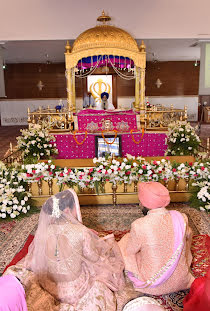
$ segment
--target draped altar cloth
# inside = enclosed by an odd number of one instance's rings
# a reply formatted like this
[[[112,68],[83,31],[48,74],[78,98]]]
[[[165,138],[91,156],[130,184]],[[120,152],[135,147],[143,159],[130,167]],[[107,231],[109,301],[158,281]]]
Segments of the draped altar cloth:
[[[77,113],[78,121],[78,127],[80,131],[84,131],[93,132],[104,130],[105,128],[104,121],[109,120],[111,124],[111,130],[117,130],[121,132],[128,132],[133,129],[133,130],[137,130],[137,125],[136,116],[139,115],[131,110],[123,111],[100,110],[89,109],[85,109]]]
[[[135,133],[134,132],[132,136],[129,132],[125,134],[121,134],[122,146],[122,156],[124,156],[128,153],[134,156],[144,156],[142,157],[151,156],[164,156],[165,151],[167,147],[165,143],[166,134],[162,133],[145,133],[143,138],[140,144],[136,144],[133,139],[137,142],[141,139],[141,134]],[[56,144],[59,152],[57,158],[60,159],[65,159],[88,158],[95,158],[95,134],[88,134],[86,139],[82,145],[78,145],[75,140],[73,134],[60,134],[54,135],[56,139]],[[76,138],[78,142],[82,142],[85,137],[85,134],[77,134]],[[99,133],[96,135],[100,135]]]

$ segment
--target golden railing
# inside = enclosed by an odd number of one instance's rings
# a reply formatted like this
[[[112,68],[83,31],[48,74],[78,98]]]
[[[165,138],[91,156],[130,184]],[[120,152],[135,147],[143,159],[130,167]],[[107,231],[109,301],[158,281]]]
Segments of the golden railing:
[[[29,107],[28,110],[28,120],[29,128],[34,126],[36,124],[45,125],[49,126],[51,132],[56,131],[60,131],[62,132],[67,131],[71,131],[72,129],[73,117],[71,113],[66,109],[59,110],[53,109],[48,107],[47,109],[42,109],[40,106],[39,109],[31,113]]]
[[[125,183],[119,184],[112,184],[108,182],[102,184],[98,193],[97,193],[95,188],[85,188],[79,190],[77,186],[74,186],[74,190],[76,191],[79,198],[83,205],[87,205],[91,204],[90,201],[94,204],[103,204],[100,202],[108,202],[111,204],[116,205],[119,198],[119,203],[128,203],[138,202],[137,191],[138,193],[137,181],[130,184]],[[32,199],[38,202],[36,204],[40,206],[52,195],[56,194],[60,191],[59,186],[56,179],[52,179],[48,181],[40,180],[39,181],[27,184],[29,185],[29,191],[32,195]],[[190,196],[189,187],[189,178],[184,179],[172,180],[166,183],[163,183],[169,190],[171,196],[172,202],[183,202],[188,201]],[[63,190],[67,189],[69,186],[64,186]]]
[[[22,164],[23,162],[22,151],[18,149],[18,147],[17,146],[13,148],[12,143],[10,143],[10,147],[7,151],[3,159],[2,160],[5,164],[9,166],[14,164],[15,163]]]
[[[183,121],[187,120],[187,108],[185,105],[184,109],[174,109],[172,104],[171,107],[167,109],[166,107],[162,106],[154,106],[150,109],[145,109],[144,114],[144,127],[148,130],[157,130],[155,129],[167,130],[170,123],[178,120]]]

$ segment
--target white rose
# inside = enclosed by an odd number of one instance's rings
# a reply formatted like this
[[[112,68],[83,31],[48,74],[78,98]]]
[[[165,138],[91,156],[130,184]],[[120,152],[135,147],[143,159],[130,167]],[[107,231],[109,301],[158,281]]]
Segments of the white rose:
[[[2,218],[6,218],[6,213],[2,213],[1,216]]]

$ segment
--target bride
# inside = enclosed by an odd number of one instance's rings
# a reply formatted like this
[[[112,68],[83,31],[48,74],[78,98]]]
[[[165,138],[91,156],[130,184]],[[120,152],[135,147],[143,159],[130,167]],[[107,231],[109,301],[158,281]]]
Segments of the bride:
[[[21,281],[26,288],[26,297],[28,306],[28,310],[59,310],[82,311],[112,311],[116,310],[116,300],[113,292],[121,289],[124,285],[123,271],[124,267],[120,252],[112,234],[103,238],[99,238],[97,234],[83,225],[81,215],[80,208],[77,196],[74,191],[69,189],[59,193],[48,199],[43,206],[40,214],[38,228],[36,232],[34,240],[30,246],[28,254],[22,262],[8,269],[6,274],[13,274],[20,278]]]

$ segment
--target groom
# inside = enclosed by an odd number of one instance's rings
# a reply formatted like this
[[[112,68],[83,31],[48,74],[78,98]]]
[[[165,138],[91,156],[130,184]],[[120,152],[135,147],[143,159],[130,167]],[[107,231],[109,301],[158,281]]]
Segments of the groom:
[[[135,290],[144,293],[154,295],[159,295],[166,294],[189,288],[193,282],[194,278],[190,272],[190,268],[192,257],[190,249],[191,241],[191,230],[188,224],[188,220],[185,214],[174,211],[167,210],[166,207],[170,202],[169,191],[161,184],[157,182],[145,182],[139,184],[138,195],[141,204],[149,210],[146,216],[135,220],[131,225],[130,233],[127,234],[120,240],[119,245],[124,259],[126,274],[133,284]]]

